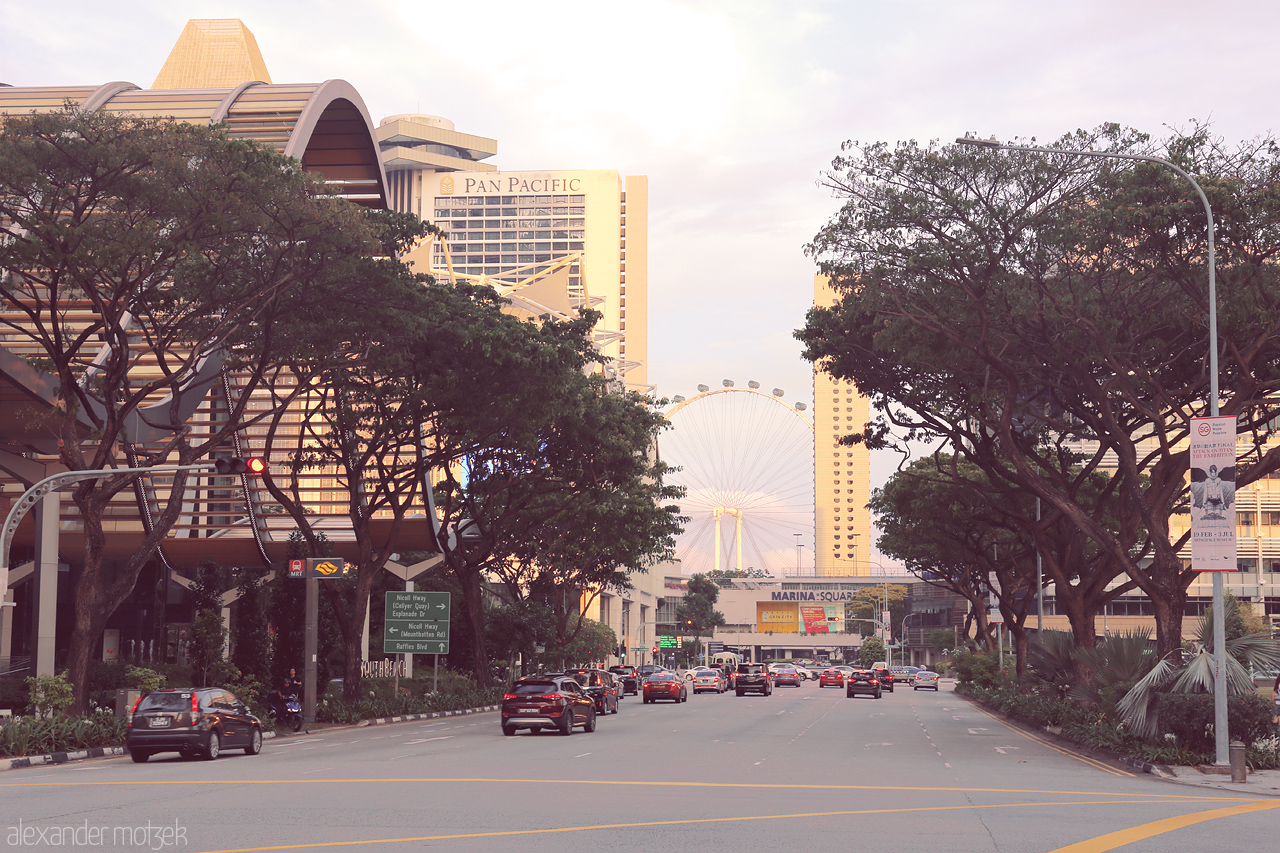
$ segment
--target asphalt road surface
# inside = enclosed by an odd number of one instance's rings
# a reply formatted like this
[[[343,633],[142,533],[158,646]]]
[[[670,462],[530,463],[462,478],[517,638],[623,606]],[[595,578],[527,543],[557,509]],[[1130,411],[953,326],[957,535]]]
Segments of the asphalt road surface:
[[[338,731],[270,741],[257,758],[228,752],[212,763],[162,754],[141,765],[123,758],[13,771],[0,776],[0,834],[6,848],[219,851],[242,850],[494,851],[597,850],[793,851],[802,849],[1032,853],[1073,853],[1277,849],[1280,801],[1181,787],[1089,758],[1004,724],[950,692],[900,690],[877,701],[809,683],[767,697],[702,694],[682,704],[645,705],[631,696],[592,733],[501,735],[497,713]]]

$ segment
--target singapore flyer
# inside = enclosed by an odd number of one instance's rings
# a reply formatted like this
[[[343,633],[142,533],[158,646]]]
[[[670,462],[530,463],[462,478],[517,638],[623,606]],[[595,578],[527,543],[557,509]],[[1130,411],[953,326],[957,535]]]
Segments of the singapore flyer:
[[[667,477],[668,482],[685,487],[686,495],[680,502],[682,513],[690,519],[677,543],[676,553],[686,575],[716,570],[754,570],[777,576],[796,574],[799,562],[797,533],[805,545],[812,546],[814,526],[814,432],[804,404],[785,403],[781,388],[766,394],[755,381],[740,389],[726,379],[721,389],[698,385],[699,394],[689,398],[676,397],[666,414],[671,426],[659,437],[659,454],[665,463],[679,469]]]

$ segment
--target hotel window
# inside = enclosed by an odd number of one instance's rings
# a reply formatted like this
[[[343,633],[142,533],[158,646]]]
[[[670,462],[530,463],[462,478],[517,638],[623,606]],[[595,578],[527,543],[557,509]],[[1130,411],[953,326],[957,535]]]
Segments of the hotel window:
[[[1237,571],[1244,572],[1256,572],[1258,567],[1258,560],[1255,558],[1237,558]]]
[[[1254,524],[1255,515],[1251,512],[1237,512],[1237,525],[1244,527],[1252,527]]]
[[[1272,511],[1267,511],[1263,513],[1265,523],[1274,526],[1280,526],[1280,512]]]

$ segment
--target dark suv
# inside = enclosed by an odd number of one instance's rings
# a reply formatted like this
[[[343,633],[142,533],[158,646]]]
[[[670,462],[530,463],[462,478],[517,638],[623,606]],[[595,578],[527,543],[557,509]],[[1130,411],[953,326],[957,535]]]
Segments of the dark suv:
[[[606,671],[597,669],[572,669],[565,673],[571,675],[591,698],[595,704],[598,715],[617,714],[620,692],[612,674]]]
[[[621,691],[634,695],[638,695],[639,691],[639,681],[636,674],[635,666],[620,665],[618,666],[610,667],[609,671],[615,675],[615,679],[619,682]]]
[[[858,669],[846,675],[846,697],[850,698],[864,694],[869,695],[876,699],[882,698],[882,684],[875,670]]]
[[[888,690],[888,692],[893,693],[895,684],[895,678],[892,672],[887,668],[877,668],[873,670],[882,688]]]
[[[771,695],[773,686],[771,676],[766,665],[761,663],[739,663],[736,670],[735,692],[738,697],[742,696],[747,692],[758,692],[766,696]]]
[[[134,762],[143,762],[157,752],[176,751],[186,757],[202,755],[209,760],[216,759],[223,749],[243,749],[247,755],[256,755],[261,752],[263,741],[263,724],[231,692],[218,688],[157,689],[139,699],[130,713],[126,745]]]
[[[517,680],[504,696],[501,708],[501,727],[504,735],[513,736],[519,728],[530,728],[536,734],[544,728],[555,728],[563,735],[572,735],[574,727],[581,726],[585,732],[595,732],[597,717],[595,703],[584,691],[573,677],[564,675],[529,676]]]

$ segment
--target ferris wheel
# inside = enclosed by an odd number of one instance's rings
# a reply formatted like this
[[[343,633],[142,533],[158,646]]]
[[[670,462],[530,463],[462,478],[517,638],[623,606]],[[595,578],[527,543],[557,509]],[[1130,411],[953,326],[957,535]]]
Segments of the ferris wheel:
[[[659,455],[666,464],[679,469],[668,476],[666,481],[686,488],[686,495],[680,502],[682,514],[690,519],[675,549],[686,573],[703,573],[716,569],[758,569],[776,575],[793,574],[798,562],[797,533],[811,546],[814,527],[814,428],[803,403],[786,404],[781,388],[766,394],[754,380],[744,389],[725,379],[721,388],[698,385],[698,395],[687,398],[676,396],[666,416],[671,425],[659,438]]]

